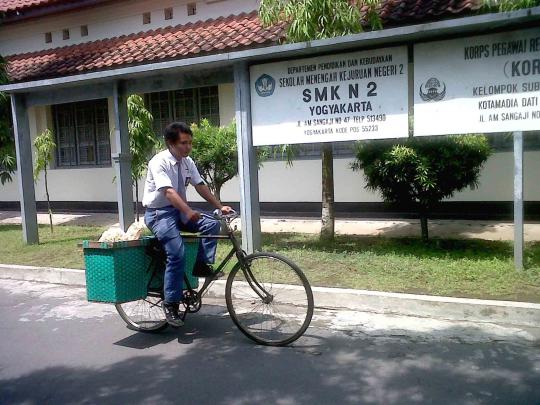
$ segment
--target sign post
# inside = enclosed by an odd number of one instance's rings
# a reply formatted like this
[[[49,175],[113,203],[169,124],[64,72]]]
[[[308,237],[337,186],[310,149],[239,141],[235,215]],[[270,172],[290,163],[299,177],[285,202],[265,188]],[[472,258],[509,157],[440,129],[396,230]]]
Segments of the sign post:
[[[250,92],[249,89],[249,71],[246,63],[237,63],[234,68],[236,116],[238,155],[238,169],[240,181],[242,242],[243,249],[250,254],[261,249],[261,233],[259,199],[258,174],[258,166],[252,141],[251,126]]]
[[[414,90],[415,103],[414,112],[414,136],[453,134],[509,132],[514,132],[514,250],[515,266],[518,271],[523,268],[523,131],[540,129],[540,28],[524,30],[415,45]]]
[[[414,95],[415,99],[414,116],[414,136],[432,135],[526,131],[540,129],[540,28],[415,45],[414,56]]]
[[[408,137],[408,68],[407,46],[333,55],[258,65],[250,67],[253,134],[253,146],[308,143]]]
[[[523,269],[523,255],[524,235],[523,212],[523,134],[520,130],[513,134],[514,140],[514,258],[515,268],[519,271]]]

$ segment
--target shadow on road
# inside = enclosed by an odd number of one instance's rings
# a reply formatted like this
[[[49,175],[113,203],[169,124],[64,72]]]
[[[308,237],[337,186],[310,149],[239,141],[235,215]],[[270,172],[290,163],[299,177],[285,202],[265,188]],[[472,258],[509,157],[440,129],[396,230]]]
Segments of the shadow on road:
[[[261,403],[300,404],[342,403],[350,404],[439,403],[537,403],[540,396],[540,359],[535,348],[504,343],[486,343],[464,344],[457,341],[414,341],[401,337],[370,337],[313,329],[293,347],[271,348],[254,345],[243,337],[228,320],[218,321],[216,317],[202,316],[193,319],[187,329],[170,330],[158,335],[134,334],[115,343],[116,347],[127,357],[103,366],[78,366],[56,365],[0,381],[0,403],[68,403],[72,404],[89,403],[112,404],[124,403],[255,404]],[[115,350],[113,346],[93,350]]]

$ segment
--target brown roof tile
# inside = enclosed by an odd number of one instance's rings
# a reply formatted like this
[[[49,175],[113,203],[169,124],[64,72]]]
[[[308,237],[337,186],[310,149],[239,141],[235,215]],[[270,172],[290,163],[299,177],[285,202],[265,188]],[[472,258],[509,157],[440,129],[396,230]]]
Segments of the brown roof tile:
[[[128,65],[132,63],[148,63],[172,59],[179,56],[197,56],[201,54],[215,53],[240,46],[259,46],[265,44],[271,45],[282,35],[283,25],[265,29],[261,26],[256,11],[252,13],[188,24],[88,43],[11,56],[7,58],[8,62],[8,74],[13,82],[27,81],[48,78]],[[237,35],[234,41],[230,35],[249,29],[250,35]]]
[[[384,27],[388,27],[428,21],[454,17],[459,14],[461,15],[467,13],[475,12],[481,8],[483,4],[481,0],[383,0],[378,8],[378,12],[381,18]],[[361,11],[365,12],[368,8],[364,6]]]
[[[0,0],[0,13],[3,12],[3,13],[20,10],[43,6],[52,5],[57,3],[61,3],[66,1],[58,0]]]
[[[276,44],[284,37],[284,24],[263,28],[255,11],[238,15],[165,28],[65,47],[17,55],[8,57],[8,73],[12,82],[28,81],[82,73],[125,66],[155,62],[222,52],[239,48],[250,48]],[[400,25],[437,20],[476,11],[481,7],[481,0],[383,0],[378,10],[385,28]],[[5,0],[0,0],[0,10],[2,4],[13,3]],[[32,3],[21,1],[16,3]]]

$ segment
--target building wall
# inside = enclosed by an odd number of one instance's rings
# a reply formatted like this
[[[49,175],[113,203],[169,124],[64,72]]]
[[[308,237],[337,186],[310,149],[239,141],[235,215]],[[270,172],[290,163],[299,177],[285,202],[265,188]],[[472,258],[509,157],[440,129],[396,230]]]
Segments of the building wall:
[[[257,0],[228,0],[215,2],[207,1],[197,1],[197,15],[187,16],[187,3],[193,3],[195,0],[131,0],[129,1],[118,1],[112,4],[40,18],[14,24],[7,24],[0,27],[0,55],[6,56],[23,53],[37,51],[87,42],[147,31],[163,27],[181,25],[223,16],[257,10]],[[164,20],[164,8],[173,7],[173,20]],[[151,24],[143,24],[142,14],[146,12],[151,12]],[[62,32],[65,28],[70,30],[70,39],[62,40]],[[88,36],[81,37],[81,25],[88,25]],[[45,43],[45,32],[52,32],[52,43]]]
[[[320,159],[296,160],[292,168],[287,167],[283,161],[266,161],[259,172],[260,202],[321,202],[321,184],[320,180],[321,166]],[[93,201],[97,202],[116,201],[116,186],[113,182],[115,172],[113,167],[89,169],[83,168],[49,170],[49,188],[51,201]],[[459,193],[448,201],[513,201],[513,154],[509,152],[495,153],[489,160],[482,171],[479,188],[475,190],[468,189]],[[361,173],[352,171],[348,167],[352,159],[335,159],[334,164],[335,186],[335,201],[340,202],[381,202],[380,196],[364,188],[365,182]],[[540,189],[538,185],[538,173],[540,173],[540,151],[525,152],[524,197],[526,201],[540,201]],[[222,191],[222,200],[231,202],[239,201],[239,186],[237,178],[226,183]],[[15,182],[1,186],[0,201],[19,201],[15,175]],[[45,201],[45,190],[42,176],[36,185],[36,200]],[[187,197],[193,201],[202,201],[191,187]],[[144,181],[140,181],[140,199]]]
[[[260,202],[321,202],[321,163],[319,159],[295,161],[293,167],[286,167],[285,161],[269,161],[264,163],[259,173]],[[458,193],[447,201],[513,201],[513,152],[504,152],[492,154],[481,172],[479,188],[474,190],[468,189]],[[365,189],[365,182],[361,172],[354,172],[348,167],[353,160],[349,158],[334,159],[335,202],[378,202],[382,201],[379,194]],[[540,187],[538,187],[538,175],[540,171],[540,151],[524,152],[524,198],[528,201],[540,201]],[[228,182],[223,191],[223,201],[238,201],[238,197],[235,193],[239,187],[236,180]]]
[[[287,167],[284,161],[266,161],[259,172],[260,202],[321,202],[321,159],[304,159],[295,161],[292,167]],[[81,201],[104,202],[116,201],[116,185],[113,181],[115,174],[114,166],[105,168],[54,168],[49,171],[49,186],[50,196],[53,201]],[[481,172],[479,188],[475,190],[467,189],[455,195],[450,201],[513,201],[513,152],[501,152],[492,155]],[[334,163],[335,189],[335,202],[382,202],[379,194],[365,189],[365,182],[361,173],[349,169],[352,158],[335,158]],[[540,189],[537,178],[540,171],[540,151],[525,152],[524,197],[526,201],[540,201]],[[234,84],[221,84],[219,88],[220,120],[223,125],[228,123],[235,117],[234,94]],[[53,128],[50,106],[29,108],[30,129],[32,142],[36,135],[48,127]],[[239,188],[238,179],[234,179],[226,183],[222,191],[222,200],[232,202],[239,201]],[[16,181],[0,187],[0,201],[19,201]],[[114,121],[112,99],[109,99],[109,125],[111,136],[111,151],[115,154]],[[42,175],[35,185],[37,201],[45,201],[45,189]],[[202,201],[191,187],[187,196],[193,201]],[[140,183],[139,201],[142,197],[144,179]]]
[[[220,84],[218,88],[219,94],[219,101],[220,121],[221,125],[226,125],[232,121],[235,117],[235,104],[234,102],[235,98],[234,83],[228,83],[226,84]]]
[[[52,201],[116,201],[116,188],[112,180],[115,174],[113,167],[107,168],[54,168],[48,169],[48,179],[49,195]],[[35,150],[33,143],[37,135],[48,128],[53,129],[53,120],[50,106],[29,107],[29,115],[30,133],[32,145],[32,155],[35,162]],[[19,195],[17,184],[17,176],[14,176],[14,181],[0,187],[0,201],[19,201]],[[43,172],[35,184],[35,195],[37,201],[46,201],[44,176]],[[112,99],[109,99],[109,125],[111,136],[111,152],[115,153],[116,147],[113,136],[114,122],[112,106]]]
[[[7,56],[14,53],[28,52],[69,45],[196,21],[257,9],[257,0],[228,0],[219,2],[197,1],[198,15],[187,17],[186,8],[187,0],[176,1],[170,0],[148,1],[137,0],[133,1],[119,1],[113,4],[77,12],[71,12],[21,23],[0,26],[0,54]],[[266,161],[259,172],[260,202],[321,202],[321,164],[319,159],[296,160],[293,167],[287,167],[283,161]],[[103,168],[74,168],[51,169],[49,173],[50,196],[53,201],[81,201],[104,202],[116,201],[115,171],[113,167]],[[513,156],[511,152],[495,153],[487,163],[481,173],[480,186],[477,190],[463,190],[450,201],[511,201],[513,197]],[[379,194],[366,190],[362,174],[349,169],[351,158],[336,158],[334,163],[335,185],[335,201],[340,202],[380,202]],[[525,152],[524,198],[528,201],[540,201],[540,189],[537,178],[540,171],[540,151]],[[222,124],[227,124],[235,117],[234,84],[220,84],[219,89],[220,120]],[[52,128],[51,107],[34,107],[29,110],[30,128],[32,140],[47,127]],[[14,181],[0,187],[0,201],[19,201],[16,175]],[[234,202],[239,200],[239,190],[238,179],[226,183],[222,192],[222,200]],[[109,100],[109,124],[111,131],[111,152],[115,153],[116,147],[113,132],[112,100]],[[45,186],[41,177],[36,184],[36,200],[45,201]],[[164,20],[163,9],[173,7],[175,17],[171,20]],[[152,24],[142,25],[143,12],[152,12]],[[53,32],[53,44],[44,44],[44,32]],[[64,28],[70,28],[71,39],[65,41],[60,38]],[[89,36],[81,38],[80,25],[88,25]],[[194,201],[201,201],[200,197],[190,188],[188,195]],[[144,181],[140,181],[140,200]]]

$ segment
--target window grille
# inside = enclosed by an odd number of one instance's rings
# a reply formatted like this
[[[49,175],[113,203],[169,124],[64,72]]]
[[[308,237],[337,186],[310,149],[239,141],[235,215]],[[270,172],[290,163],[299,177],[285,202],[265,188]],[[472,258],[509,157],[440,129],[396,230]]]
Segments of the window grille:
[[[193,123],[198,123],[204,118],[208,119],[213,125],[220,125],[218,85],[207,87],[187,89],[165,92],[151,93],[146,95],[146,104],[154,117],[154,130],[158,137],[162,135],[165,127],[170,123],[174,121],[181,121],[186,122],[189,126]]]
[[[199,121],[197,116],[196,109],[196,101],[197,97],[196,93],[196,89],[185,89],[173,92],[172,96],[173,96],[172,104],[174,107],[174,120],[178,120],[183,121],[190,125],[195,122]]]
[[[215,125],[219,125],[219,101],[218,86],[213,86],[211,87],[205,87],[199,88],[199,109],[201,118],[207,118],[211,123]]]
[[[53,107],[53,114],[55,118],[56,150],[56,167],[110,165],[111,161],[110,141],[108,115],[108,107],[107,100],[98,100],[57,105]]]
[[[513,151],[514,146],[513,145],[513,135],[512,131],[507,133],[496,133],[486,134],[489,143],[492,148],[493,152],[509,152]],[[524,132],[523,141],[523,147],[524,151],[531,151],[540,150],[540,131],[532,131],[530,132]]]
[[[297,144],[295,152],[294,159],[315,159],[321,157],[321,151],[322,143],[307,143],[305,144]],[[342,158],[347,157],[354,157],[354,147],[355,141],[344,141],[342,142],[335,142],[332,144],[333,152],[333,156]],[[281,146],[271,146],[270,160],[280,160],[284,159],[281,155]]]
[[[146,12],[144,13],[143,14],[143,24],[150,24],[151,22],[151,14],[150,12]]]

